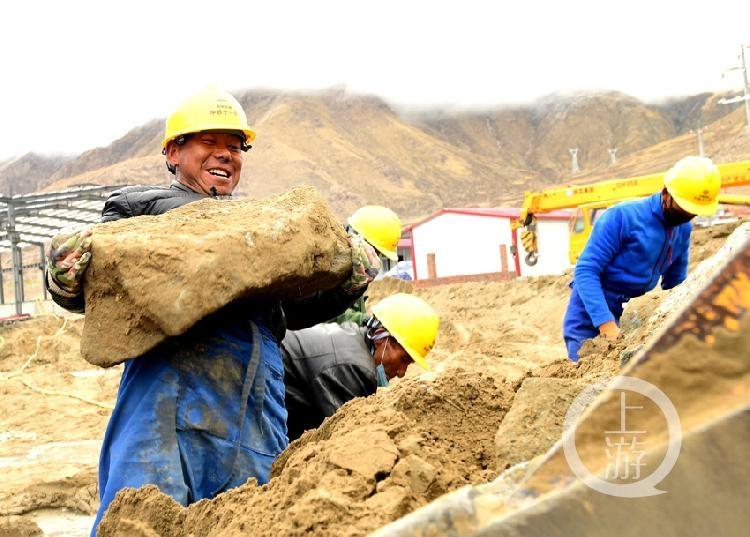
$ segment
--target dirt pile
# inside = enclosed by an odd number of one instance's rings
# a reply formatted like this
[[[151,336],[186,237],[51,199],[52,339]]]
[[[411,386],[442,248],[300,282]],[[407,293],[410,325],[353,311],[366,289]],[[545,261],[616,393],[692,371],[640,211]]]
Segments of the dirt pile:
[[[274,466],[274,477],[268,485],[259,488],[253,482],[223,494],[214,501],[197,503],[185,509],[159,498],[162,494],[153,488],[126,492],[115,501],[99,531],[100,535],[119,535],[137,521],[163,535],[223,535],[247,532],[257,535],[299,535],[311,532],[330,535],[361,535],[409,512],[446,492],[476,480],[489,480],[494,474],[494,430],[501,421],[513,398],[513,388],[481,373],[452,368],[451,373],[434,378],[424,377],[409,379],[370,398],[352,401],[317,430],[307,432],[284,453]]]
[[[322,199],[312,187],[300,187],[268,200],[224,200],[204,199],[161,215],[122,220],[97,226],[93,236],[91,265],[85,279],[86,317],[81,345],[81,353],[91,364],[107,367],[142,354],[168,337],[181,334],[207,315],[238,299],[274,300],[304,297],[315,291],[336,286],[351,270],[351,255],[345,232]]]
[[[689,271],[691,272],[703,261],[715,255],[720,248],[724,245],[727,238],[741,225],[747,221],[738,218],[738,220],[705,228],[698,228],[694,229],[691,235],[691,245],[689,265]]]
[[[220,535],[247,532],[260,535],[299,535],[313,533],[332,535],[362,535],[464,485],[490,481],[511,460],[524,460],[544,452],[559,434],[559,412],[539,413],[534,428],[521,431],[522,417],[508,422],[506,439],[525,437],[499,454],[495,439],[499,425],[506,423],[508,411],[524,417],[538,408],[538,402],[527,395],[535,381],[540,384],[584,385],[588,376],[602,375],[600,368],[609,369],[592,361],[585,373],[564,361],[565,351],[559,337],[561,313],[567,299],[565,279],[538,278],[523,282],[472,283],[411,290],[431,303],[445,323],[432,355],[434,368],[394,383],[371,398],[352,400],[318,429],[307,433],[284,452],[273,468],[271,483],[259,488],[252,482],[207,501],[182,508],[153,488],[124,491],[112,505],[100,527],[100,535],[132,534],[149,535],[150,530],[162,535]],[[409,288],[402,282],[383,281],[370,289],[372,304],[383,294]],[[582,378],[574,381],[544,378],[548,366],[556,365],[554,370]],[[529,341],[536,333],[536,342]]]
[[[83,319],[64,319],[50,315],[0,325],[0,473],[0,534],[6,530],[12,535],[34,535],[36,510],[53,508],[69,510],[68,518],[93,514],[99,505],[96,487],[98,452],[117,389],[120,373],[119,369],[95,370],[82,358],[79,349]],[[24,517],[5,517],[28,514]]]
[[[263,535],[296,534],[363,535],[464,484],[486,483],[507,465],[543,454],[561,434],[560,416],[568,398],[583,385],[617,374],[624,351],[635,352],[665,319],[654,312],[679,290],[653,293],[630,302],[622,318],[624,338],[615,345],[595,339],[577,365],[567,361],[561,337],[561,322],[568,298],[568,276],[500,282],[457,284],[419,289],[399,280],[377,281],[370,287],[368,305],[396,291],[412,292],[433,304],[442,321],[429,373],[410,367],[408,376],[370,398],[352,401],[316,431],[309,432],[284,453],[274,468],[274,480],[262,488],[251,483],[185,510],[155,490],[124,493],[107,516],[109,527],[128,535],[166,535],[256,533]],[[0,469],[5,473],[0,483],[0,516],[22,514],[40,522],[39,508],[68,509],[76,513],[93,513],[97,506],[96,465],[109,410],[65,395],[42,395],[16,379],[0,382]],[[36,337],[41,336],[39,351],[19,376],[30,385],[52,392],[65,392],[97,402],[113,403],[121,369],[91,369],[77,350],[83,321],[44,317],[0,328],[0,378],[21,368],[36,349]],[[713,252],[725,241],[722,232],[696,229],[693,240]]]
[[[585,344],[579,363],[568,362],[560,335],[561,323],[568,296],[568,276],[535,278],[506,282],[456,284],[427,288],[413,288],[406,282],[387,280],[375,283],[368,292],[370,306],[394,291],[411,292],[433,304],[443,323],[432,357],[433,367],[423,374],[410,368],[410,375],[372,397],[349,402],[317,430],[310,431],[289,447],[275,464],[271,483],[259,488],[252,482],[213,499],[183,508],[153,488],[124,491],[113,504],[100,527],[101,535],[114,535],[127,531],[137,535],[219,535],[246,532],[261,535],[318,533],[339,536],[365,534],[463,485],[487,483],[506,467],[544,454],[561,436],[563,419],[571,400],[587,385],[616,375],[621,363],[636,353],[665,318],[656,312],[666,293],[659,290],[629,302],[622,319],[623,339],[614,343],[598,338]],[[696,238],[708,247],[715,238],[696,232]]]
[[[0,517],[0,537],[41,537],[44,535],[42,531],[34,521],[26,517],[18,516],[10,516],[8,517]]]
[[[543,378],[527,378],[516,394],[512,407],[498,429],[495,438],[497,471],[502,471],[518,463],[530,460],[544,452],[560,438],[565,415],[571,403],[589,381],[581,379]]]
[[[640,360],[624,372],[631,379],[643,379],[658,386],[666,395],[659,408],[652,399],[615,383],[598,398],[565,437],[573,440],[581,465],[572,464],[568,451],[559,444],[539,461],[514,467],[487,486],[464,488],[372,534],[378,537],[398,537],[410,535],[443,535],[448,527],[455,537],[486,535],[563,536],[570,535],[609,535],[615,527],[618,535],[697,535],[746,535],[747,526],[746,502],[749,473],[746,464],[750,395],[750,315],[746,311],[747,298],[736,294],[727,301],[741,309],[726,313],[733,322],[712,332],[714,337],[702,342],[679,323]],[[612,450],[603,448],[612,443],[611,433],[624,437],[614,436],[616,445],[638,441],[638,459],[613,457]],[[584,468],[607,482],[581,481],[572,474],[572,467],[582,472]],[[749,266],[745,257],[744,268],[734,267],[734,284],[746,283]],[[625,486],[637,483],[636,495],[655,494],[644,498],[621,499]],[[720,296],[726,288],[715,284],[703,298],[705,304]],[[622,398],[627,392],[628,430],[624,430]],[[669,416],[667,400],[675,406],[680,422]],[[700,316],[701,300],[691,314]],[[603,486],[624,488],[605,490]],[[681,441],[675,442],[681,430]]]

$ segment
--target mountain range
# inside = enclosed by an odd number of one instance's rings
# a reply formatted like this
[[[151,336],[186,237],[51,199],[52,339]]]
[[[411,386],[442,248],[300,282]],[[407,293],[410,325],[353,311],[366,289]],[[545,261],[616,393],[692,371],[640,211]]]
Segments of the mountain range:
[[[363,204],[389,205],[407,221],[447,206],[488,206],[518,203],[524,191],[550,185],[636,175],[665,170],[680,157],[698,152],[696,128],[701,128],[705,153],[720,162],[750,158],[750,140],[745,134],[745,113],[735,105],[719,104],[720,95],[706,93],[648,104],[618,92],[584,93],[548,96],[528,105],[484,110],[401,110],[374,96],[353,95],[340,88],[318,93],[246,92],[238,96],[258,137],[246,155],[238,193],[255,197],[274,195],[299,184],[313,184],[328,200],[335,212],[342,218]],[[0,189],[5,195],[54,190],[80,184],[167,184],[170,180],[160,149],[164,119],[156,119],[134,128],[107,146],[93,149],[76,156],[47,156],[34,153],[0,162]],[[580,171],[572,175],[570,150],[576,148]],[[616,163],[611,164],[609,149],[616,149]]]

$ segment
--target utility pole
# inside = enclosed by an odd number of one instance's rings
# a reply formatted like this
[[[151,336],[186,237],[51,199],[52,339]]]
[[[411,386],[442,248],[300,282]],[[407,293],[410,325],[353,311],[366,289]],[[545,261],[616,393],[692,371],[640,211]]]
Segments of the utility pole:
[[[750,135],[750,85],[748,81],[748,77],[747,66],[745,58],[745,46],[741,46],[741,67],[743,76],[744,88],[744,102],[746,115],[747,125],[747,131],[749,137]]]
[[[729,69],[726,71],[738,70],[742,70],[743,80],[743,97],[735,97],[722,99],[718,102],[721,104],[731,104],[743,100],[746,114],[746,133],[749,138],[750,136],[750,84],[748,76],[748,67],[745,55],[745,49],[750,47],[741,44],[740,51],[740,65]]]
[[[705,156],[703,136],[703,132],[708,129],[704,127],[697,126],[696,129],[690,131],[691,133],[695,133],[697,136],[698,149],[698,153],[701,157]]]
[[[610,163],[609,161],[610,166],[614,166],[616,163],[616,155],[617,149],[615,148],[608,149],[608,150],[610,157]]]
[[[579,148],[570,148],[569,151],[571,155],[572,160],[571,165],[571,171],[573,175],[577,174],[581,171],[580,170],[577,157],[578,149]]]

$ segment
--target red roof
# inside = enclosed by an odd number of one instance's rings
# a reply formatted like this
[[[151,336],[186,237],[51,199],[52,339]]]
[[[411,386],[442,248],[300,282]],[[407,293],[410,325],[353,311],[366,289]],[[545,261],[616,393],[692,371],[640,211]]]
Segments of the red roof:
[[[518,218],[522,209],[511,207],[494,207],[490,208],[447,208],[441,209],[421,220],[403,227],[404,230],[410,230],[423,224],[443,214],[459,214],[500,218]],[[573,213],[573,210],[557,210],[545,213],[537,213],[535,217],[539,220],[568,220]]]

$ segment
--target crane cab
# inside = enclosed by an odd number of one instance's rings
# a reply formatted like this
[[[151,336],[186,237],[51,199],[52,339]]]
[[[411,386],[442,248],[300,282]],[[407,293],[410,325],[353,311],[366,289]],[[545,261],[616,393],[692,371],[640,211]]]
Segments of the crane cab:
[[[624,200],[609,200],[583,204],[577,207],[575,212],[571,217],[569,223],[569,260],[571,265],[575,265],[588,240],[595,222],[607,208]]]

